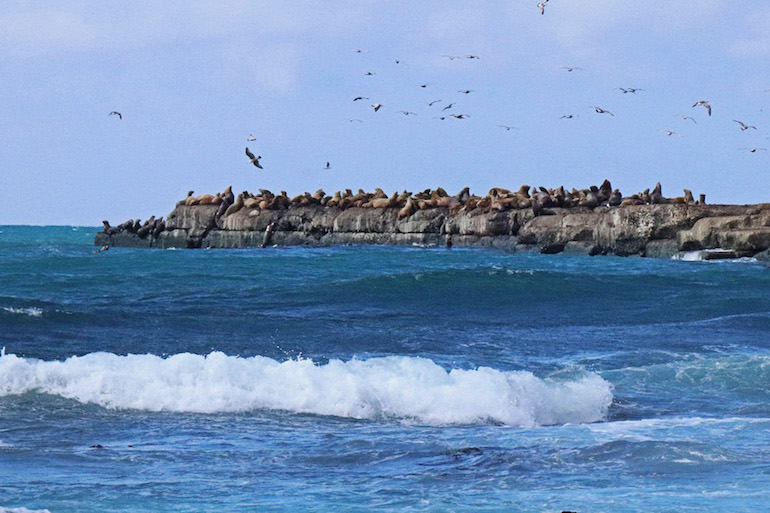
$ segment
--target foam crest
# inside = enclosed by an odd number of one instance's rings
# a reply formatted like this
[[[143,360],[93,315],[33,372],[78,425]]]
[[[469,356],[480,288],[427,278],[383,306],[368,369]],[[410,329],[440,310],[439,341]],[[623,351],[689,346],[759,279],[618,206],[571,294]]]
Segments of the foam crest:
[[[2,310],[12,314],[17,314],[24,315],[32,317],[38,317],[42,316],[43,312],[42,308],[33,307],[25,308],[3,307],[2,306]]]
[[[542,379],[524,371],[506,372],[484,367],[473,370],[452,369],[448,371],[429,359],[399,356],[348,361],[332,360],[322,366],[304,358],[281,362],[262,356],[243,358],[213,352],[205,356],[184,353],[165,358],[152,355],[121,356],[109,353],[94,353],[61,361],[44,361],[20,358],[10,353],[0,359],[0,396],[31,392],[46,393],[114,409],[208,413],[277,410],[361,419],[396,419],[433,425],[495,423],[513,426],[526,426],[594,422],[605,418],[612,399],[611,385],[597,374],[587,373],[571,381]]]

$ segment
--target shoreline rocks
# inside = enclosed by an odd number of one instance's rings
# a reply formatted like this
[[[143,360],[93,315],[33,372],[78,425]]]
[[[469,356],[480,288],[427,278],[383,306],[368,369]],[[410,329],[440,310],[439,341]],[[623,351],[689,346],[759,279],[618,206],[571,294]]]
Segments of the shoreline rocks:
[[[666,203],[613,206],[544,207],[535,205],[524,208],[487,210],[455,208],[451,205],[419,209],[405,216],[398,214],[404,207],[394,206],[327,206],[310,202],[304,205],[291,204],[275,210],[241,207],[223,216],[220,204],[178,204],[165,221],[161,218],[137,229],[138,222],[127,222],[114,229],[105,222],[105,231],[97,234],[94,243],[99,246],[178,248],[234,248],[276,246],[326,246],[346,244],[383,244],[493,247],[509,251],[532,251],[542,253],[604,254],[666,258],[681,252],[714,249],[731,250],[735,256],[752,256],[770,249],[770,204],[746,205],[709,205],[686,203]]]

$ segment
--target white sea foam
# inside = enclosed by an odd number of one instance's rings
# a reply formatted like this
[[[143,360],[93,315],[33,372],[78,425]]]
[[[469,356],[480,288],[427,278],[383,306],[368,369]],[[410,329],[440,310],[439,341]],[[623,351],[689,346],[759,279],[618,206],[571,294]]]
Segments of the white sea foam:
[[[40,510],[31,510],[23,507],[11,508],[7,508],[0,506],[0,513],[52,513],[48,509]]]
[[[595,422],[605,418],[612,399],[612,385],[596,374],[590,372],[570,381],[543,379],[524,371],[505,372],[486,367],[471,370],[453,369],[448,371],[429,359],[399,356],[348,361],[332,360],[322,366],[307,359],[279,361],[260,356],[244,358],[213,352],[205,356],[183,353],[164,358],[153,355],[118,355],[107,353],[94,353],[61,361],[44,361],[20,358],[10,353],[0,359],[0,396],[37,392],[56,395],[109,408],[202,413],[251,411],[265,409],[362,419],[391,419],[435,425],[486,423],[490,422],[513,426],[527,426]]]
[[[1,308],[8,313],[25,315],[33,317],[38,317],[42,316],[43,312],[42,308],[33,307],[25,308],[3,307]]]

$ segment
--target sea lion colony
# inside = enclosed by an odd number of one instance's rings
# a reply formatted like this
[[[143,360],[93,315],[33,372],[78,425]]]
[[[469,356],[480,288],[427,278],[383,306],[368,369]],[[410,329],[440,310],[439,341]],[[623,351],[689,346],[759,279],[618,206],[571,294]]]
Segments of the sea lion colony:
[[[563,186],[553,189],[523,185],[516,191],[495,187],[484,196],[472,195],[468,186],[453,196],[440,187],[434,190],[429,189],[416,193],[405,191],[388,196],[382,189],[378,188],[373,193],[360,190],[355,194],[349,189],[328,195],[321,189],[312,194],[308,192],[290,198],[284,190],[277,195],[266,189],[259,189],[259,195],[244,191],[235,196],[231,186],[216,195],[206,194],[195,196],[190,190],[186,198],[178,202],[176,206],[218,205],[216,218],[226,217],[243,209],[258,210],[283,210],[295,207],[318,205],[328,208],[391,208],[398,209],[398,219],[406,219],[417,211],[442,207],[447,208],[450,215],[466,212],[485,213],[515,209],[532,209],[535,216],[549,213],[547,208],[600,207],[607,208],[654,204],[700,204],[703,199],[696,202],[690,190],[684,189],[684,196],[672,198],[664,198],[659,181],[652,191],[646,189],[639,193],[624,197],[618,189],[613,189],[609,180],[605,179],[599,187],[593,185],[588,188],[567,190]],[[137,234],[141,239],[150,235],[155,239],[165,228],[165,220],[154,216],[142,223],[139,219],[131,219],[115,227],[104,221],[104,233],[110,235],[125,231]]]

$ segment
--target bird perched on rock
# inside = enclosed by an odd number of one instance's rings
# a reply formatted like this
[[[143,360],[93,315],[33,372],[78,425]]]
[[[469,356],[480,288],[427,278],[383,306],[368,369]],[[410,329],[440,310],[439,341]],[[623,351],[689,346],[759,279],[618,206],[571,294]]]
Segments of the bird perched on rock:
[[[698,101],[692,106],[693,108],[697,106],[703,106],[707,111],[710,117],[712,113],[712,109],[708,101],[702,100]]]
[[[116,111],[113,111],[109,113],[108,116],[112,116],[114,115],[118,116],[122,121],[122,114],[120,112]]]
[[[260,165],[259,160],[262,156],[255,156],[246,146],[245,152],[251,163],[258,168],[262,169],[264,168]]]

